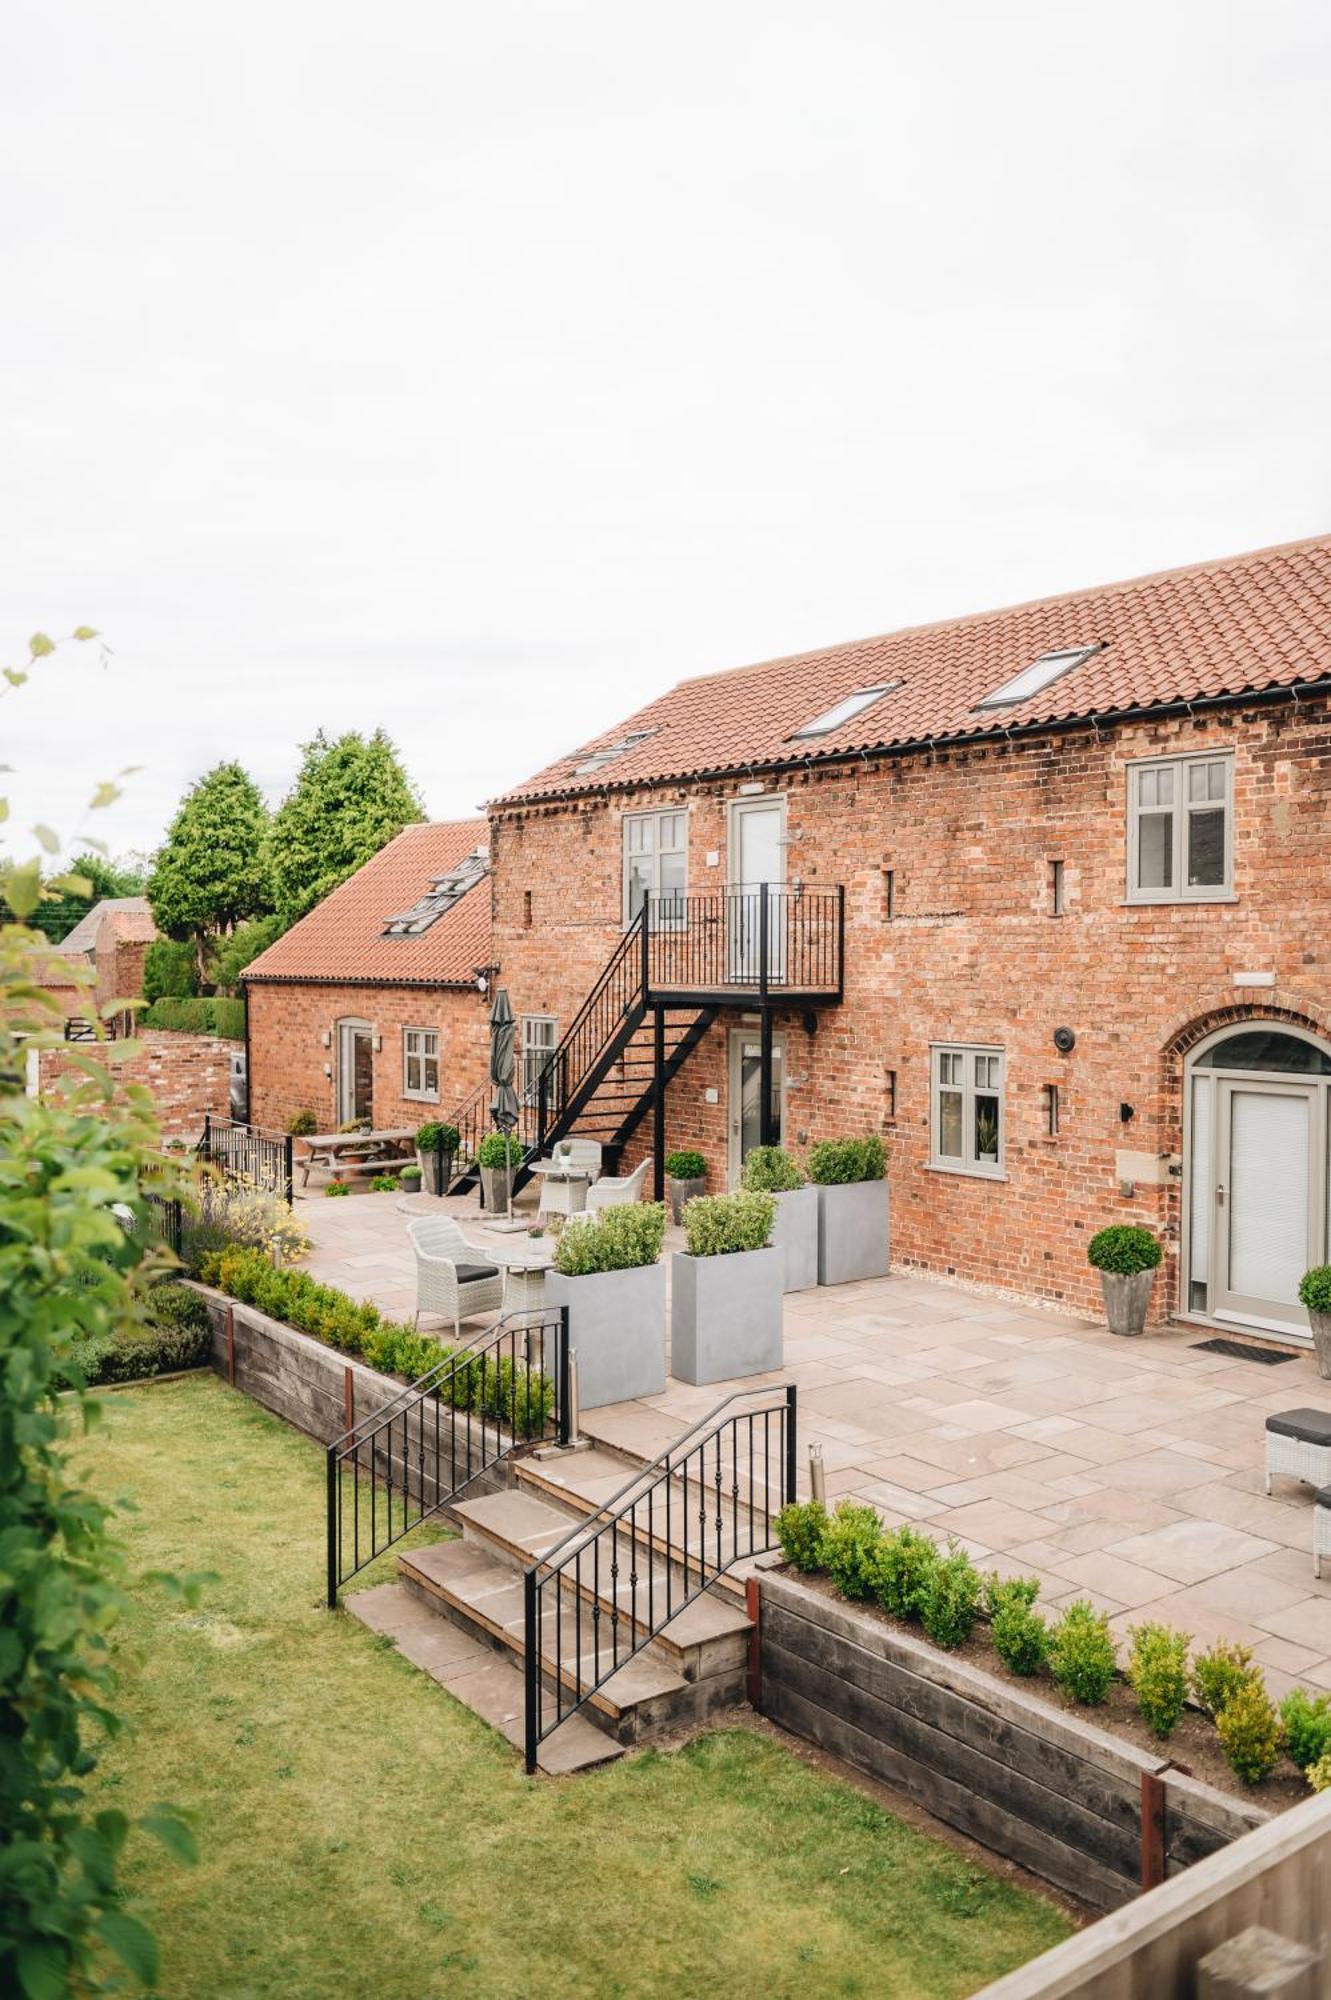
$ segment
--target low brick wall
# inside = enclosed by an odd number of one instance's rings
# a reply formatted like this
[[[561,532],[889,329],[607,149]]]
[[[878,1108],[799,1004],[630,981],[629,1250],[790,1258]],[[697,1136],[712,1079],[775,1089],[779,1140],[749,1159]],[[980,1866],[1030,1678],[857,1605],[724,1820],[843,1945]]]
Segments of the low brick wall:
[[[202,1131],[205,1114],[226,1118],[230,1108],[230,1058],[235,1044],[221,1037],[142,1029],[137,1035],[139,1052],[114,1066],[120,1085],[143,1085],[153,1097],[164,1138],[196,1141]],[[61,1076],[81,1074],[63,1049],[48,1049],[39,1053],[38,1094],[47,1095]],[[96,1057],[99,1051],[94,1047],[82,1051]]]
[[[1170,1769],[1166,1758],[1143,1751],[913,1636],[784,1574],[768,1573],[761,1580],[762,1709],[772,1720],[912,1797],[938,1818],[1095,1908],[1112,1910],[1136,1897],[1141,1887],[1143,1774],[1163,1784],[1165,1871],[1176,1874],[1271,1819],[1267,1812]]]

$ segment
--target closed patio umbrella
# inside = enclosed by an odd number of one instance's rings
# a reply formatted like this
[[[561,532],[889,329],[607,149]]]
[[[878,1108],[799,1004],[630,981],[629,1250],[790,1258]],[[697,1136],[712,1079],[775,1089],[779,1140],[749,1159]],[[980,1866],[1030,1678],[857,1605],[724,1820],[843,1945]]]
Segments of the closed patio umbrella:
[[[518,1124],[519,1102],[513,1083],[516,1037],[515,1019],[506,989],[501,988],[496,991],[490,1014],[490,1046],[491,1118],[494,1128],[507,1137]],[[512,1173],[508,1178],[508,1219],[512,1221]]]

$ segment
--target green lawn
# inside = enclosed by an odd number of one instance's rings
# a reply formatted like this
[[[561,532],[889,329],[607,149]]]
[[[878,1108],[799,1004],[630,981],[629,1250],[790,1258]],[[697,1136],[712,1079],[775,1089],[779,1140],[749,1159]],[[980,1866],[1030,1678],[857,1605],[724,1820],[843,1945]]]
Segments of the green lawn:
[[[1061,1939],[1070,1927],[1055,1906],[988,1875],[753,1731],[720,1728],[676,1754],[645,1753],[570,1782],[528,1781],[508,1745],[355,1621],[321,1610],[323,1454],[210,1375],[105,1397],[107,1427],[77,1450],[99,1492],[137,1503],[123,1521],[136,1573],[159,1568],[220,1573],[195,1611],[144,1583],[119,1638],[130,1737],[110,1750],[98,1776],[99,1799],[135,1810],[168,1799],[195,1817],[202,1865],[183,1870],[147,1840],[132,1847],[129,1877],[163,1943],[167,2000],[252,1996],[489,1996],[723,1995],[961,1996]]]

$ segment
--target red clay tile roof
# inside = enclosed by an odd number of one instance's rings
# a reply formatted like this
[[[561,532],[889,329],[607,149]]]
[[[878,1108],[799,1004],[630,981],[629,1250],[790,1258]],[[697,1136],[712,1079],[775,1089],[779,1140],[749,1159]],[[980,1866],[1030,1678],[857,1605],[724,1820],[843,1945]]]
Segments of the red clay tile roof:
[[[871,751],[1041,726],[1308,682],[1331,673],[1331,535],[685,681],[617,726],[514,789],[493,805]],[[1000,710],[976,709],[980,701],[1048,652],[1098,643],[1103,649],[1026,701]],[[792,734],[853,691],[888,682],[902,685],[826,736],[792,742]],[[575,766],[635,729],[653,733],[599,770],[578,775]]]
[[[104,929],[107,942],[152,942],[159,936],[146,896],[103,898],[86,913],[61,942],[60,950],[68,955],[94,951],[100,947]]]
[[[424,823],[408,827],[248,966],[245,980],[475,986],[474,968],[488,964],[491,957],[491,902],[488,876],[483,876],[422,934],[410,937],[384,937],[385,921],[408,910],[430,887],[487,842],[487,822],[477,819],[458,822]]]

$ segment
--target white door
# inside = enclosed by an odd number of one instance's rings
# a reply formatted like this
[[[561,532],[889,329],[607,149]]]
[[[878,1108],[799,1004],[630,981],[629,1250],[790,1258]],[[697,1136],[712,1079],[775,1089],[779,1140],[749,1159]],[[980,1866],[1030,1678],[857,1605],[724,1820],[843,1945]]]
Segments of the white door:
[[[785,866],[785,805],[782,799],[760,799],[733,805],[730,830],[731,978],[755,984],[760,976],[762,904],[765,898],[768,906],[768,976],[774,981],[784,977],[785,947],[783,922]]]
[[[1318,1197],[1321,1184],[1313,1150],[1319,1124],[1315,1086],[1220,1079],[1218,1085],[1212,1232],[1215,1279],[1214,1316],[1278,1330],[1305,1331],[1308,1321],[1296,1295],[1302,1274],[1319,1259]]]
[[[744,1160],[750,1151],[761,1143],[761,1042],[757,1029],[733,1031],[731,1036],[729,1094],[729,1176],[732,1187],[739,1187]],[[781,1145],[783,1136],[784,1088],[783,1036],[773,1036],[772,1077],[772,1116],[776,1143]]]

